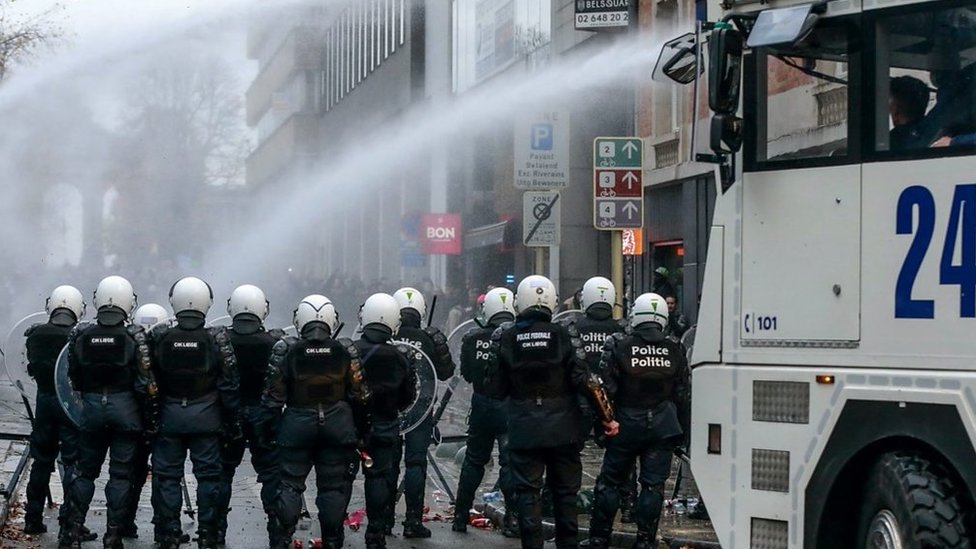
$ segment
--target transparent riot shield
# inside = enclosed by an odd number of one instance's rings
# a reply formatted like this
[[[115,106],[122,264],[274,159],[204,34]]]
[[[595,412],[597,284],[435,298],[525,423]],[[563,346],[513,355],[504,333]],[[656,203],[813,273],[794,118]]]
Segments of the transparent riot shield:
[[[562,311],[553,316],[553,322],[561,324],[565,326],[573,323],[583,317],[584,313],[581,309],[570,309],[568,310]]]
[[[8,377],[16,388],[28,401],[33,410],[36,405],[37,384],[27,373],[27,365],[28,365],[25,333],[30,326],[47,321],[48,317],[47,313],[40,311],[29,315],[17,322],[9,332],[5,341],[3,360],[4,368]]]
[[[402,412],[400,418],[401,434],[405,434],[417,428],[432,412],[434,404],[437,399],[438,389],[438,382],[435,369],[431,360],[421,349],[411,344],[402,341],[392,340],[397,349],[407,357],[416,373],[416,397],[407,409]]]
[[[435,413],[437,424],[442,440],[449,443],[464,440],[467,432],[467,420],[470,413],[470,406],[473,393],[473,388],[469,382],[462,377],[460,371],[462,342],[465,335],[480,328],[475,320],[469,320],[462,323],[451,332],[447,339],[452,358],[457,366],[455,374],[448,382]]]
[[[81,427],[81,420],[84,404],[80,392],[75,390],[68,375],[68,354],[66,345],[59,354],[54,370],[55,387],[59,402],[71,422],[77,427]]]
[[[222,315],[212,320],[207,322],[207,325],[213,327],[220,326],[227,327],[231,327],[233,319],[230,315]]]

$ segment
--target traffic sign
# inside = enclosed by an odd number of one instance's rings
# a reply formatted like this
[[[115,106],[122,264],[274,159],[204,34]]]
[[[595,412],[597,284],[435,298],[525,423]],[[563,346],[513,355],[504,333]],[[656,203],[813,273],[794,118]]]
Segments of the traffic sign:
[[[514,184],[516,188],[526,190],[560,189],[567,187],[569,176],[569,114],[563,111],[549,110],[542,112],[529,112],[517,117],[515,122],[514,153]]]
[[[559,245],[560,235],[560,194],[556,191],[538,191],[536,192],[524,192],[523,197],[523,244],[528,247],[536,247],[555,246]]]
[[[594,174],[594,228],[601,230],[640,229],[643,225],[643,143],[641,139],[630,137],[599,137],[594,140],[593,166]]]

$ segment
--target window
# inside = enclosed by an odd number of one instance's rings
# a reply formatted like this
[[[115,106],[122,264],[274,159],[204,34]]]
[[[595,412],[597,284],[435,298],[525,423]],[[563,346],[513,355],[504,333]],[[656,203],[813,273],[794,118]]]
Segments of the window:
[[[856,31],[856,19],[823,20],[810,35],[797,45],[786,48],[760,48],[751,53],[747,71],[753,81],[746,86],[746,119],[754,122],[751,147],[748,156],[755,164],[809,161],[816,158],[820,164],[852,162],[854,156],[849,148],[857,121],[852,115],[851,64],[855,63],[851,43]]]
[[[873,23],[874,41],[878,54],[875,59],[874,106],[872,136],[874,151],[884,158],[895,156],[936,156],[956,152],[971,152],[976,143],[976,6],[958,7],[959,2],[953,2],[950,7],[935,9],[929,4],[920,4],[907,9],[886,12]]]

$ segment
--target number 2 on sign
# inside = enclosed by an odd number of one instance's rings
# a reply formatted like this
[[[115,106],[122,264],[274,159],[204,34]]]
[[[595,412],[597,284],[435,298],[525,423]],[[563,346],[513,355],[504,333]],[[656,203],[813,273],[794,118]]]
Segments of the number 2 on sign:
[[[896,234],[915,234],[895,284],[895,318],[934,319],[934,300],[913,298],[913,287],[934,233],[937,206],[930,190],[921,186],[913,186],[905,189],[899,197],[896,214]],[[944,285],[958,285],[960,289],[960,316],[966,318],[976,318],[976,183],[955,186],[939,267],[939,284]],[[960,251],[959,264],[955,263],[957,243]],[[917,209],[918,227],[914,226],[914,214]]]

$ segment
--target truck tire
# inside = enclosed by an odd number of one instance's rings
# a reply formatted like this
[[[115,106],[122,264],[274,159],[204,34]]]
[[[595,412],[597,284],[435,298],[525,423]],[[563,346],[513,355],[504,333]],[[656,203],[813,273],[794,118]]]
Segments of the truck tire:
[[[974,549],[966,528],[965,516],[954,482],[927,459],[907,452],[893,452],[882,455],[871,471],[866,484],[859,525],[860,547],[867,549]]]

